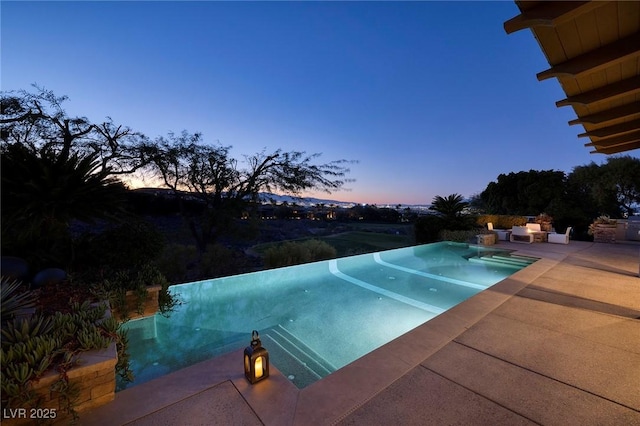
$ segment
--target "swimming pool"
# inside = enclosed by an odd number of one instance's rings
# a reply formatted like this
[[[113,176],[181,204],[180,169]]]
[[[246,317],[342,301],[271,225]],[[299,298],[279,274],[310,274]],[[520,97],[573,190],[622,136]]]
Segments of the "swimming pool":
[[[446,242],[437,243],[367,254],[173,286],[171,290],[182,302],[168,318],[158,315],[128,322],[131,367],[136,377],[133,384],[118,383],[118,390],[144,382],[215,356],[245,347],[249,343],[252,329],[258,330],[264,347],[269,350],[271,363],[301,389],[429,320],[537,260],[513,255],[506,250]]]

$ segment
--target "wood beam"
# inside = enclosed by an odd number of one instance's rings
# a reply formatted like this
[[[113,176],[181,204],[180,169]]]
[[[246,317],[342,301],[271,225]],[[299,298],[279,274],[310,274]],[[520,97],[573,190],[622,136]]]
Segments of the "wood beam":
[[[516,31],[537,26],[554,26],[567,21],[592,10],[605,4],[607,2],[599,1],[577,1],[573,2],[561,1],[546,1],[535,7],[522,12],[518,15],[504,23],[504,29],[508,35]]]
[[[574,95],[562,100],[556,102],[557,107],[567,106],[576,104],[586,106],[588,106],[594,103],[604,101],[612,101],[628,95],[640,93],[640,76],[636,76],[580,94]]]
[[[608,147],[618,145],[630,143],[635,141],[640,140],[640,130],[634,132],[619,136],[612,137],[598,140],[594,142],[594,141],[584,144],[584,146]]]
[[[569,125],[584,124],[584,123],[595,124],[600,124],[615,120],[634,116],[635,115],[640,114],[640,102],[634,102],[619,107],[601,111],[596,113],[577,118],[568,122]]]
[[[602,46],[599,48],[553,66],[549,69],[536,74],[539,81],[554,77],[565,76],[575,78],[579,76],[591,73],[631,58],[640,57],[640,32],[612,43]]]
[[[598,148],[594,151],[590,151],[590,153],[599,153],[609,155],[628,151],[640,148],[640,139],[638,141],[622,145],[604,148]]]
[[[598,138],[605,138],[635,131],[640,129],[640,119],[630,121],[615,125],[592,130],[578,135],[579,138],[583,137]]]

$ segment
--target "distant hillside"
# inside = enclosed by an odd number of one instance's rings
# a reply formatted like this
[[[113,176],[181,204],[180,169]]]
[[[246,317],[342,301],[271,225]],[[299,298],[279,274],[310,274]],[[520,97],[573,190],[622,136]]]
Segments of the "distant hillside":
[[[332,204],[337,206],[346,207],[351,207],[359,203],[353,202],[348,202],[310,197],[296,197],[285,195],[279,195],[271,193],[260,193],[260,198],[263,203],[269,203],[274,202],[278,204],[285,202],[290,204],[295,203],[299,205],[306,206],[321,204],[324,204],[328,206]]]
[[[265,204],[274,202],[277,204],[281,204],[285,202],[291,204],[295,203],[300,206],[311,206],[319,204],[323,204],[327,206],[333,205],[345,208],[349,208],[362,203],[360,203],[353,201],[348,202],[335,200],[310,197],[295,197],[287,195],[280,195],[264,192],[266,193],[260,193],[260,200]],[[164,188],[138,188],[132,190],[146,193],[161,194],[169,196],[171,194],[171,190]],[[421,210],[428,209],[430,205],[412,205],[402,204],[401,208],[409,208]],[[378,207],[386,207],[395,208],[398,204],[377,204]]]

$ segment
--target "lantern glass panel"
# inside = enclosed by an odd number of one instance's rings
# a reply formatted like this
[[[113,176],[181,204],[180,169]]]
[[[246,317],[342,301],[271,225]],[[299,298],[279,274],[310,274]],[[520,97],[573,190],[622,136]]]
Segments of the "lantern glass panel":
[[[263,357],[261,356],[255,360],[255,377],[256,379],[260,378],[264,375],[263,362]]]

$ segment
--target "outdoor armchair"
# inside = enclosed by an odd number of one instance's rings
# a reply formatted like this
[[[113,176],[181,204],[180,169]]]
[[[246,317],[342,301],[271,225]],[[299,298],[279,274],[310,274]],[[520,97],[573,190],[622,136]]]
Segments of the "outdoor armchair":
[[[507,229],[502,229],[494,228],[492,222],[487,222],[487,227],[489,231],[492,231],[497,234],[497,238],[498,240],[509,241],[509,237],[511,233],[511,230]]]
[[[548,242],[550,243],[563,244],[569,244],[570,233],[572,228],[570,227],[569,226],[564,234],[553,233],[549,233],[548,236]]]

